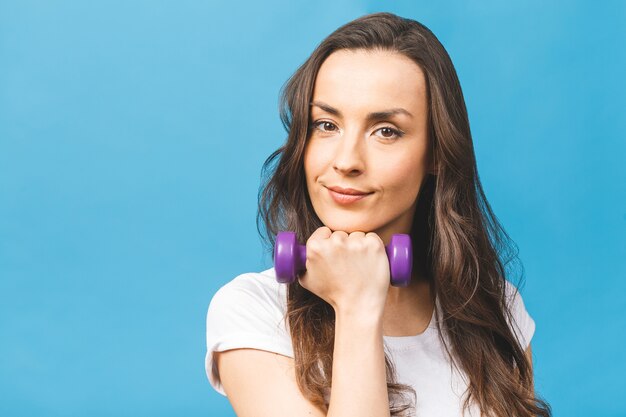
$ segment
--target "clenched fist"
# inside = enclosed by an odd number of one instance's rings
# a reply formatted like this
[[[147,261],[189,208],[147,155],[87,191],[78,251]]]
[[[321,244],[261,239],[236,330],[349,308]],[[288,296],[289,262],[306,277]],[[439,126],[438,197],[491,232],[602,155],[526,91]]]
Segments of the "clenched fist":
[[[324,226],[317,229],[309,238],[306,243],[306,270],[298,279],[301,286],[312,292],[327,302],[337,311],[366,311],[370,314],[378,314],[382,316],[390,283],[390,271],[388,259],[382,239],[375,233],[371,232],[367,233],[358,231],[349,234],[343,231],[332,232],[329,228]]]

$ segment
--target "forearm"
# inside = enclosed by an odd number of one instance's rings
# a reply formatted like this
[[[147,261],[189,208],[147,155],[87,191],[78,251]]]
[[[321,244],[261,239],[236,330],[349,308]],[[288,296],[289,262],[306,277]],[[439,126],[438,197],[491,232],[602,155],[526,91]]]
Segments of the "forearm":
[[[336,318],[332,373],[332,382],[329,407],[327,417],[346,417],[350,416],[375,417],[390,417],[388,394],[387,390],[382,327],[382,318],[364,314],[336,311]]]

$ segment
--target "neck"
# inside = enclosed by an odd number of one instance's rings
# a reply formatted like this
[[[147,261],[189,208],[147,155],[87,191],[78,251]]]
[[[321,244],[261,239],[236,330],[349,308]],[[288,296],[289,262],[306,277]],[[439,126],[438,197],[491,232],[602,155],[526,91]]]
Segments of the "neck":
[[[388,291],[383,320],[383,333],[388,336],[409,336],[419,334],[426,330],[431,320],[434,308],[434,301],[431,295],[431,288],[430,281],[414,274],[408,287],[396,287],[390,286]]]

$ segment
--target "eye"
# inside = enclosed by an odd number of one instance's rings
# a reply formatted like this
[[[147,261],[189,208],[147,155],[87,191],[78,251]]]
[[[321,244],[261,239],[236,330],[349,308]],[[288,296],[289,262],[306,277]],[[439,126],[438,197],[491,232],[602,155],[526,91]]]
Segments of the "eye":
[[[374,131],[376,132],[380,131],[383,135],[376,135],[381,138],[387,140],[393,140],[398,139],[404,135],[404,132],[392,127],[388,126],[384,126]],[[327,121],[321,120],[310,123],[309,130],[315,129],[320,131],[323,133],[331,133],[339,130],[334,123]]]
[[[398,139],[404,135],[404,132],[389,126],[385,126],[378,129],[374,132],[382,131],[380,132],[384,135],[380,136],[380,137],[384,139]]]
[[[309,125],[310,129],[317,129],[321,131],[322,132],[332,132],[337,130],[337,126],[331,122],[327,121],[317,121],[313,122]],[[320,126],[324,128],[320,130]]]

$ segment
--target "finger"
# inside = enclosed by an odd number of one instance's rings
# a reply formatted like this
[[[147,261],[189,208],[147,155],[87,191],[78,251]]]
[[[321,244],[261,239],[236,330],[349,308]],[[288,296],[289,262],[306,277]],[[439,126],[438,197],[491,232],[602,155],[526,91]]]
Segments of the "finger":
[[[362,231],[353,231],[355,232],[351,232],[348,236],[349,239],[362,239],[365,237],[366,233]]]
[[[364,238],[369,240],[373,240],[380,244],[384,246],[384,243],[378,234],[374,232],[369,232],[365,234]]]
[[[333,232],[330,238],[336,242],[342,242],[348,238],[348,233],[344,231],[340,230],[338,230]]]
[[[321,239],[328,239],[332,234],[332,233],[331,229],[325,226],[323,226],[318,228],[312,233],[307,241]]]
[[[323,226],[316,229],[310,236],[307,240],[306,244],[307,250],[307,258],[321,246],[324,240],[331,238],[332,233],[331,229],[325,226]]]

